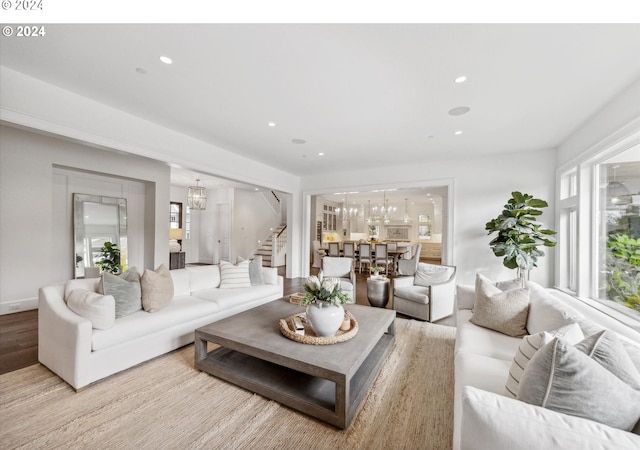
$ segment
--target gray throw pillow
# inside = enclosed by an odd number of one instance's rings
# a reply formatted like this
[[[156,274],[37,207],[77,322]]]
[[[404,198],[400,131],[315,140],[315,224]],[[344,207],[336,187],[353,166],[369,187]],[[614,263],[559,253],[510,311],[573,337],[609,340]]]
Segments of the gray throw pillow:
[[[640,391],[636,390],[579,349],[560,339],[556,338],[535,353],[526,367],[520,383],[517,398],[525,402],[563,413],[599,422],[612,427],[630,431],[640,419]],[[582,347],[589,347],[588,343]]]
[[[475,324],[510,336],[521,337],[527,334],[526,326],[529,306],[529,289],[514,289],[503,292],[484,277],[478,274],[476,278],[476,299],[470,321]]]
[[[168,269],[162,264],[154,271],[146,269],[140,280],[142,295],[142,301],[143,309],[150,313],[156,312],[167,306],[174,296],[174,289],[172,277]]]
[[[105,295],[113,295],[116,305],[116,319],[122,317],[129,315],[142,309],[142,304],[140,280],[140,275],[136,268],[134,267],[118,276],[107,272],[102,274],[98,287],[98,293]]]
[[[249,269],[249,274],[252,287],[258,285],[263,285],[264,283],[262,268],[263,263],[262,256],[258,255],[250,262]]]

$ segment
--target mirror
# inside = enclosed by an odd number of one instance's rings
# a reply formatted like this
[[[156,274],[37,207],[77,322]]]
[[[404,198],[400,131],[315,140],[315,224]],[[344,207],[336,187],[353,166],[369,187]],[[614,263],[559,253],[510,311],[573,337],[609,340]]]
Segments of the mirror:
[[[74,257],[75,265],[74,270],[75,278],[82,278],[99,275],[99,270],[95,265],[96,260],[101,256],[101,249],[105,242],[117,243],[120,250],[120,263],[122,272],[127,269],[127,206],[126,199],[82,194],[73,194],[74,228]]]

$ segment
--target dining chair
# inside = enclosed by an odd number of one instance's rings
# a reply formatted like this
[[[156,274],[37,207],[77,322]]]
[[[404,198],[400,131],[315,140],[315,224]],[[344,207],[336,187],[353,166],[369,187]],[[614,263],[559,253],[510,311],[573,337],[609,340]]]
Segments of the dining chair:
[[[372,261],[371,256],[371,245],[368,243],[360,243],[359,246],[359,273],[362,273],[362,264],[368,265],[370,266]]]
[[[340,252],[339,249],[339,243],[337,242],[329,242],[329,247],[328,256],[334,257],[338,257]]]
[[[388,243],[387,246],[387,250],[390,251],[395,251],[397,248],[397,243]]]
[[[393,259],[388,256],[388,249],[387,244],[375,244],[375,265],[384,265],[385,269],[385,273],[388,274],[389,272],[389,265],[393,263]]]
[[[345,257],[354,258],[355,261],[355,244],[352,242],[344,242],[343,245],[343,256]]]

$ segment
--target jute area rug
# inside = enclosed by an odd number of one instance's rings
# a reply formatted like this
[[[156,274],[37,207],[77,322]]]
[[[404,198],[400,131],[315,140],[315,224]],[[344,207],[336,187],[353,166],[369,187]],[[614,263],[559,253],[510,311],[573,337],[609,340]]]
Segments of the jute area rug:
[[[453,372],[454,328],[398,318],[396,322],[396,343],[353,423],[347,430],[341,430],[223,381],[193,368],[193,344],[110,377],[77,393],[46,368],[38,364],[0,376],[0,448],[43,449],[52,448],[75,449],[309,449],[450,449],[453,423]]]

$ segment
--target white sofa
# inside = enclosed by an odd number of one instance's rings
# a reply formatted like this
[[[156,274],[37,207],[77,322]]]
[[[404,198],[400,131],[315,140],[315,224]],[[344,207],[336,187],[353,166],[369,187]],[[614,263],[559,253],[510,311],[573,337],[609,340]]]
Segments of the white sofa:
[[[65,296],[76,287],[96,291],[99,279],[72,280],[63,285],[43,287],[39,292],[38,357],[40,362],[58,375],[77,390],[108,376],[193,342],[195,329],[210,323],[283,297],[283,278],[277,275],[277,268],[261,268],[265,284],[235,289],[220,289],[220,269],[218,265],[192,267],[170,271],[174,287],[174,296],[167,306],[157,312],[149,313],[142,310],[115,320],[115,325],[107,329],[93,329],[91,322],[72,311],[65,302]]]
[[[475,296],[474,286],[457,286],[457,325],[455,349],[455,380],[453,449],[509,449],[623,449],[640,448],[640,435],[614,428],[586,419],[568,415],[525,403],[505,395],[505,385],[513,359],[523,338],[513,337],[470,323]],[[530,303],[527,321],[527,331],[542,327],[548,332],[576,321],[586,336],[593,334],[600,329],[607,328],[617,333],[636,367],[640,370],[640,333],[566,294],[554,289],[546,289],[534,283],[530,283]]]

